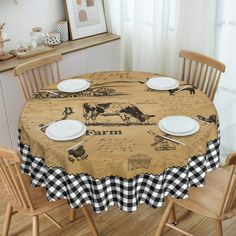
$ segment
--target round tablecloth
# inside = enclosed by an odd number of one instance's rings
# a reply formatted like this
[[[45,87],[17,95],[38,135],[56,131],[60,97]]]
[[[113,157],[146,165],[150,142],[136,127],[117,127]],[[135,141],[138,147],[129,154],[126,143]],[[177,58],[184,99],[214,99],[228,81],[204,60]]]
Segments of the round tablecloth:
[[[135,211],[140,203],[144,202],[154,207],[162,206],[165,196],[173,196],[179,198],[186,198],[188,186],[201,186],[204,181],[205,173],[219,166],[219,151],[218,122],[217,113],[211,100],[205,94],[193,87],[180,82],[179,88],[186,87],[177,93],[175,89],[164,91],[157,91],[149,89],[145,83],[147,79],[157,75],[148,73],[136,72],[104,72],[87,74],[80,77],[89,79],[91,86],[86,91],[69,94],[57,90],[56,84],[51,85],[39,92],[31,99],[26,102],[20,118],[20,126],[19,145],[22,156],[21,166],[23,171],[31,176],[33,186],[46,186],[48,199],[53,200],[60,198],[66,198],[72,207],[79,207],[85,204],[91,204],[97,212],[105,210],[110,206],[117,205],[122,209],[128,211]],[[49,139],[45,134],[46,125],[53,121],[73,119],[83,121],[87,127],[86,135],[75,140],[59,142]],[[193,135],[182,137],[175,137],[164,133],[159,129],[158,124],[161,119],[171,115],[182,115],[189,116],[199,121],[200,130]],[[175,143],[162,137],[163,135],[185,143],[185,145]],[[72,149],[69,148],[81,141],[85,141],[80,145]]]

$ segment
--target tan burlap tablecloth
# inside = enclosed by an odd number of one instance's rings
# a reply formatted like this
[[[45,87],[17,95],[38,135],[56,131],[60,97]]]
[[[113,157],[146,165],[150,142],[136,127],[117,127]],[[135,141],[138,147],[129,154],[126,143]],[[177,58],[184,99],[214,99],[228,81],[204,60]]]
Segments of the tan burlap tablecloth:
[[[217,139],[218,134],[217,127],[217,113],[211,100],[199,90],[190,86],[180,92],[170,91],[155,91],[148,88],[145,83],[148,78],[155,76],[154,74],[137,72],[105,72],[84,75],[80,77],[87,78],[91,84],[89,89],[83,92],[71,94],[58,91],[55,84],[51,85],[38,93],[31,99],[26,102],[20,117],[21,142],[30,146],[32,155],[43,158],[47,167],[59,167],[69,174],[85,173],[99,179],[108,176],[118,176],[126,178],[131,178],[141,173],[160,174],[169,167],[187,166],[188,159],[206,153],[207,143]],[[176,144],[157,135],[167,135],[158,128],[158,123],[162,118],[172,115],[183,115],[201,119],[199,132],[189,136],[183,137],[167,136],[182,142],[187,145]],[[87,132],[84,136],[71,141],[53,141],[46,136],[43,126],[51,122],[65,119],[79,120],[87,125]],[[70,147],[82,141],[86,141],[78,147],[69,151]],[[59,94],[55,95],[45,90],[50,90]],[[182,82],[179,88],[187,85]]]

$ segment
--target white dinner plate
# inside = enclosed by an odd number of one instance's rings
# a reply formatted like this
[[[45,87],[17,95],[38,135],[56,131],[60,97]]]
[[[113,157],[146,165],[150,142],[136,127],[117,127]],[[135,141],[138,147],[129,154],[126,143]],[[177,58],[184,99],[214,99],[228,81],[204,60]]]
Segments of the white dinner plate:
[[[179,136],[187,136],[196,133],[199,129],[200,127],[198,122],[190,117],[184,116],[170,116],[163,118],[159,123],[159,128],[164,132],[172,135]]]
[[[60,120],[62,121],[58,121],[51,124],[46,128],[45,133],[49,138],[58,141],[62,141],[71,140],[79,137],[85,134],[86,132],[86,126],[82,122],[75,120]]]
[[[168,90],[177,88],[179,85],[179,81],[176,80],[172,78],[168,77],[152,77],[154,78],[150,78],[146,83],[146,85],[150,88],[154,90]]]
[[[89,88],[90,86],[90,82],[84,79],[69,79],[61,82],[57,85],[57,89],[61,91],[70,93],[79,92],[83,91]]]

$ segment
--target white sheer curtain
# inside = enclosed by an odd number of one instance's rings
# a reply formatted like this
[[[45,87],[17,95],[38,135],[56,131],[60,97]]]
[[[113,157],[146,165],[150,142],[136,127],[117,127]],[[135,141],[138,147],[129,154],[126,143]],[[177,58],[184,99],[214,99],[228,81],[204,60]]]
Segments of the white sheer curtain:
[[[215,99],[215,104],[219,113],[221,129],[221,154],[222,162],[227,154],[236,150],[236,13],[236,0],[134,0],[104,0],[108,23],[109,31],[121,35],[122,47],[122,69],[156,72],[171,76],[177,76],[180,69],[180,61],[178,57],[179,50],[184,49],[188,49],[212,56],[216,57],[226,65],[226,73],[222,75],[222,79]]]
[[[180,63],[178,56],[180,49],[189,49],[210,55],[214,55],[215,21],[215,0],[144,0],[104,0],[109,31],[121,35],[122,59],[122,65],[125,70],[156,72],[171,76],[177,76],[177,74]]]
[[[218,92],[215,100],[215,104],[217,108],[219,114],[221,127],[221,154],[223,158],[230,152],[236,151],[236,13],[235,15],[236,7],[236,0],[219,0],[217,8],[218,9],[217,18],[217,32],[216,57],[220,60],[225,63],[226,67],[226,72],[222,76],[219,86]]]

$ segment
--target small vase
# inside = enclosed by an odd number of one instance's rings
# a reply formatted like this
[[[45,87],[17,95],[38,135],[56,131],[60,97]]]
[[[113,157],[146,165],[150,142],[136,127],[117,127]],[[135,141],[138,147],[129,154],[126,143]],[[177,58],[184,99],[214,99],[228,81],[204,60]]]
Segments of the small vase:
[[[66,21],[58,21],[56,25],[57,25],[57,32],[60,33],[61,41],[64,42],[69,40],[68,26],[68,22]]]
[[[54,46],[60,44],[61,40],[60,35],[59,33],[48,33],[47,36],[48,34],[47,41],[47,45],[50,46]]]

